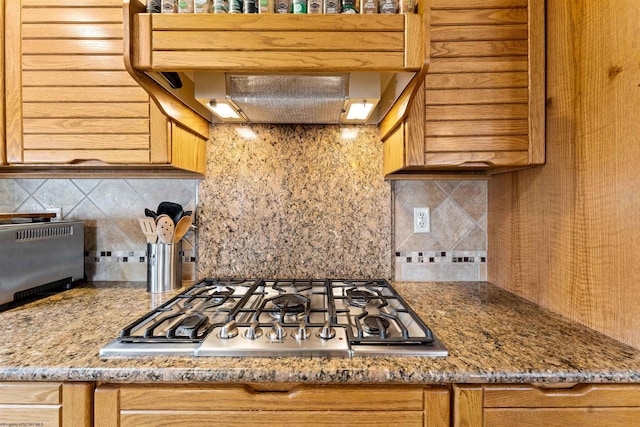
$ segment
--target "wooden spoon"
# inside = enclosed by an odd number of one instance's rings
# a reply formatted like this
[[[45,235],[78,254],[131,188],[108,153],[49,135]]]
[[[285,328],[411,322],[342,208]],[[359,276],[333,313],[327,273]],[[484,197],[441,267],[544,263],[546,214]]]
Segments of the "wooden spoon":
[[[162,243],[173,243],[173,239],[175,231],[175,226],[173,221],[168,215],[164,214],[158,216],[157,219],[156,224],[158,239]]]
[[[175,227],[175,231],[173,239],[173,243],[177,243],[185,236],[189,229],[192,224],[193,220],[191,215],[186,215],[181,218],[178,222]]]

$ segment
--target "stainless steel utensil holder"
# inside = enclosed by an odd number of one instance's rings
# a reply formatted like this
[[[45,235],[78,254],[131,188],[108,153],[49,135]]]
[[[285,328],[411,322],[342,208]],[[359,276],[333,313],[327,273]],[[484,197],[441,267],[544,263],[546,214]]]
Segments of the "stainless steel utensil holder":
[[[161,293],[179,289],[182,285],[182,242],[181,241],[172,244],[162,243],[147,243],[147,291],[151,293]]]

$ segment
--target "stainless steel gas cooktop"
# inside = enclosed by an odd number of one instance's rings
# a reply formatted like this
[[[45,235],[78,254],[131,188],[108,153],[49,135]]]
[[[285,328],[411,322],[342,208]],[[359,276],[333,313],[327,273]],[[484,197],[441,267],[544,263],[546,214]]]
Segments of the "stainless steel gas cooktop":
[[[344,357],[368,355],[377,356],[448,356],[448,351],[386,280],[348,280],[328,279],[306,280],[244,279],[204,279],[122,329],[120,336],[100,350],[100,356],[171,355],[198,356],[333,356]]]

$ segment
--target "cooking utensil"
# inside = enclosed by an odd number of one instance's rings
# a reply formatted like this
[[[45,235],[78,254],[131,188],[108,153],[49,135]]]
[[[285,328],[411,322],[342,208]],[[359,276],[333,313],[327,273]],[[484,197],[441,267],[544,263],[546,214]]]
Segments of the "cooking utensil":
[[[174,243],[176,243],[184,237],[188,231],[191,225],[193,220],[191,215],[186,215],[181,218],[176,225],[173,240]]]
[[[142,231],[145,236],[148,243],[156,243],[158,237],[156,229],[156,223],[154,218],[148,217],[139,217],[138,220],[140,224]]]
[[[173,221],[167,214],[163,214],[158,216],[156,223],[156,228],[158,239],[161,243],[173,243],[173,238],[175,230],[175,226]]]
[[[159,204],[157,210],[157,214],[160,215],[165,214],[169,216],[173,220],[174,224],[178,222],[182,215],[183,209],[182,205],[172,202],[168,202],[164,201]]]
[[[149,209],[145,208],[144,213],[145,211],[145,216],[153,218],[154,220],[155,221],[157,217],[157,213]]]

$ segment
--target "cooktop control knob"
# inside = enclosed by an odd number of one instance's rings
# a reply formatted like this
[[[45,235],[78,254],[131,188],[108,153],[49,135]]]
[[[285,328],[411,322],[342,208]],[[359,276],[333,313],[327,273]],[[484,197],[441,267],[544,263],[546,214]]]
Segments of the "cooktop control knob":
[[[238,335],[238,329],[235,320],[231,320],[223,325],[222,329],[220,331],[219,335],[221,339],[228,339],[233,338]]]
[[[282,327],[279,322],[275,321],[273,321],[272,328],[271,332],[268,334],[268,338],[269,338],[273,341],[279,341],[283,339],[285,335],[284,329]]]
[[[263,333],[262,329],[259,327],[259,323],[257,321],[253,321],[245,332],[244,336],[246,339],[253,340],[258,339]]]
[[[311,334],[306,326],[306,324],[304,320],[300,320],[298,328],[293,337],[297,340],[304,340],[308,338]]]
[[[325,321],[322,328],[320,330],[317,336],[323,339],[331,339],[335,337],[336,333],[334,328],[332,328],[329,321]]]

